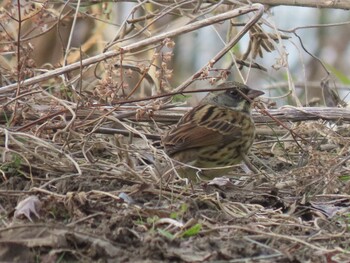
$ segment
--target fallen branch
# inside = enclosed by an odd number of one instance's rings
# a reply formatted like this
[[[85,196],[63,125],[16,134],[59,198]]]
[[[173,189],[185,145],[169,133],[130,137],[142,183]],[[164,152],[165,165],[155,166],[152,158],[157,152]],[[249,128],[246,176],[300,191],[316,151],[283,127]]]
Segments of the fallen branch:
[[[281,122],[293,122],[317,120],[340,121],[350,122],[350,109],[346,108],[324,107],[283,107],[279,109],[270,109],[266,111]],[[171,105],[163,105],[161,110],[156,111],[151,107],[146,107],[142,108],[134,106],[122,106],[113,112],[111,116],[120,120],[127,119],[132,121],[141,122],[155,121],[161,123],[175,123],[182,117],[184,113],[191,109],[190,107],[177,107],[173,104]],[[36,110],[36,114],[30,114],[26,115],[26,127],[16,127],[15,130],[20,131],[26,130],[35,125],[40,125],[52,118],[59,115],[64,115],[67,121],[71,119],[71,114],[67,109],[60,107],[53,108],[48,106],[37,106]],[[88,120],[94,120],[105,116],[106,112],[111,110],[111,107],[100,107],[98,108],[80,108],[76,110],[77,119],[75,122],[75,126],[81,125]],[[268,116],[263,115],[259,112],[253,111],[253,117],[256,123],[274,123],[275,121]],[[0,114],[0,123],[5,124],[10,116],[14,113],[10,110],[6,110]],[[65,127],[66,123],[64,122],[60,125],[56,123],[53,125],[48,124],[44,127],[47,129],[61,129]],[[144,113],[140,116],[140,109]],[[41,115],[41,119],[37,117]],[[27,124],[29,120],[31,123]]]

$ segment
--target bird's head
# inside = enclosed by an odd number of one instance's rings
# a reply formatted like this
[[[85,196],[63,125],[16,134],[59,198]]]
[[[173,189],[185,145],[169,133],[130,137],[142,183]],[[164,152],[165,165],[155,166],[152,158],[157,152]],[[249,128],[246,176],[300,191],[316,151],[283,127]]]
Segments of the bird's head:
[[[227,90],[214,91],[209,93],[208,95],[201,100],[200,104],[211,104],[216,105],[222,107],[226,107],[235,109],[239,111],[243,111],[249,113],[250,111],[251,102],[257,97],[262,95],[264,92],[257,90],[252,89],[245,85],[241,83],[235,82],[226,82],[221,84],[216,88],[220,89],[227,88]]]

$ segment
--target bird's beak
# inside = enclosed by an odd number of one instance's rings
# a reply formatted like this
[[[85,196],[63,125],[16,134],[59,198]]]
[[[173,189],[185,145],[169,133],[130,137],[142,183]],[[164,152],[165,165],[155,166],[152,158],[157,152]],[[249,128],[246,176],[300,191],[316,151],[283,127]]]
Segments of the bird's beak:
[[[259,90],[250,89],[247,95],[248,98],[252,100],[253,100],[258,97],[264,94],[265,93]]]

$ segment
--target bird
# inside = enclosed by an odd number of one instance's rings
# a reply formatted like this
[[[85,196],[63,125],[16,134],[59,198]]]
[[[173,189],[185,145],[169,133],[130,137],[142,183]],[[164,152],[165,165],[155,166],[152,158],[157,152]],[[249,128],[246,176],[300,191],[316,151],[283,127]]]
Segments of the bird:
[[[254,99],[264,94],[262,91],[249,88],[247,85],[238,82],[228,81],[217,86],[217,90],[210,92],[201,100],[197,106],[193,108],[184,115],[173,128],[168,131],[162,138],[162,143],[166,153],[178,163],[176,170],[181,177],[197,182],[201,180],[211,180],[217,177],[225,175],[232,168],[227,166],[238,165],[246,157],[255,139],[255,127],[254,122],[251,116],[251,104]]]

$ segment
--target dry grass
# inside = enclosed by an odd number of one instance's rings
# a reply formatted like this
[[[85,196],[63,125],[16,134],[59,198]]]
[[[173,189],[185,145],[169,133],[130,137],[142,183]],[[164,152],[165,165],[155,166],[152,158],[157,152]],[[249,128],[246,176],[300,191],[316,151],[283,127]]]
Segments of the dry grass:
[[[1,112],[0,142],[1,166],[0,211],[1,215],[0,234],[1,238],[0,257],[2,261],[55,262],[161,261],[190,262],[217,261],[244,262],[346,262],[350,256],[349,247],[350,233],[348,229],[349,215],[349,128],[347,110],[327,108],[317,114],[309,108],[286,109],[284,117],[275,110],[264,110],[272,104],[268,101],[262,102],[255,113],[258,135],[252,151],[251,161],[259,170],[260,174],[249,174],[244,167],[233,167],[228,179],[194,185],[176,176],[174,169],[175,164],[164,152],[158,139],[187,110],[170,103],[160,95],[169,92],[169,81],[173,74],[171,68],[173,41],[168,39],[159,40],[143,60],[134,53],[123,56],[116,53],[119,63],[115,68],[113,60],[103,60],[102,53],[94,57],[101,61],[95,69],[60,67],[66,75],[56,75],[53,64],[46,66],[48,78],[37,80],[31,78],[46,67],[30,67],[30,45],[24,39],[17,42],[10,39],[10,33],[1,31],[11,44],[8,48],[13,52],[13,60],[7,60],[9,70],[2,66],[3,86],[0,90]],[[260,29],[255,28],[250,51],[257,55],[276,46],[276,40],[282,41],[281,35],[266,34],[262,41],[257,35]],[[161,21],[161,14],[183,11],[212,12],[213,5],[192,9],[175,5],[170,11],[166,8],[156,14],[155,23]],[[194,75],[201,79],[226,78],[230,69],[211,69]],[[49,4],[40,8],[43,20],[55,7]],[[133,20],[134,25],[144,25],[129,32],[141,34],[143,29],[156,30]],[[288,86],[291,101],[299,102],[292,85]],[[247,64],[237,59],[233,63],[237,69]],[[9,13],[18,10],[8,2]],[[70,15],[74,12],[61,9],[62,14]],[[121,41],[121,29],[114,45]],[[23,40],[23,49],[15,47]],[[35,81],[17,84],[25,79]],[[148,82],[149,86],[141,86],[142,82]],[[11,22],[10,16],[1,14]],[[22,59],[16,60],[19,51]],[[258,47],[259,38],[263,45]],[[144,7],[149,16],[150,11]]]

